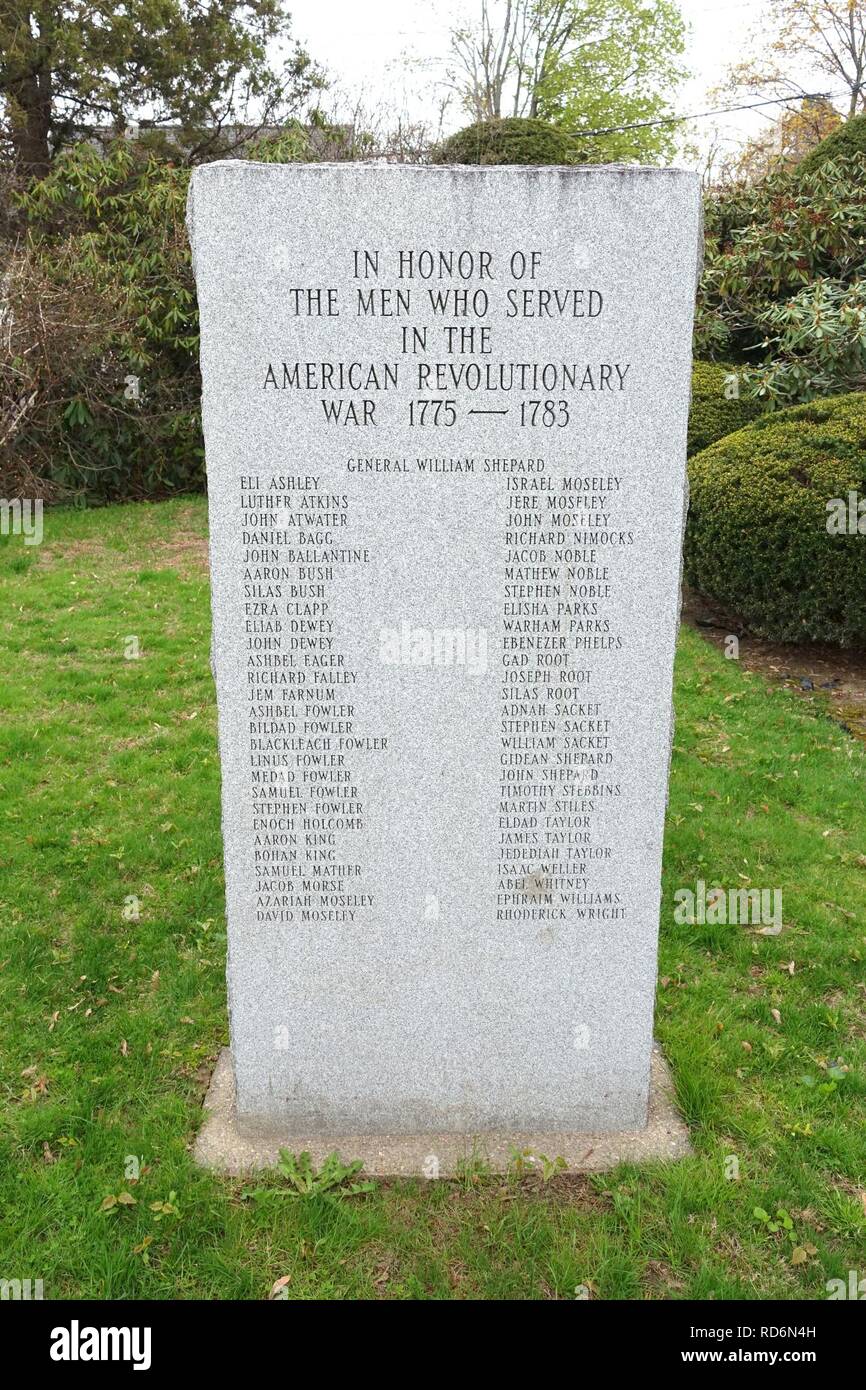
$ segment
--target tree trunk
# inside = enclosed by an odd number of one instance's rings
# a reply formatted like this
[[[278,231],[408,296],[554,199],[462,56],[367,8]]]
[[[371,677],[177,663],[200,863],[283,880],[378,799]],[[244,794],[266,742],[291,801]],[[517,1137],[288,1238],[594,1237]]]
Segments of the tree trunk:
[[[51,159],[51,146],[53,82],[52,59],[53,18],[47,6],[38,10],[28,11],[20,30],[26,36],[23,51],[19,50],[7,68],[6,95],[13,146],[17,162],[27,177],[42,178],[48,171]],[[35,18],[39,33],[34,34],[31,27]]]
[[[48,171],[51,154],[49,139],[51,126],[51,103],[46,74],[32,74],[10,83],[10,95],[12,106],[12,138],[17,162],[28,177],[37,178],[43,177]]]

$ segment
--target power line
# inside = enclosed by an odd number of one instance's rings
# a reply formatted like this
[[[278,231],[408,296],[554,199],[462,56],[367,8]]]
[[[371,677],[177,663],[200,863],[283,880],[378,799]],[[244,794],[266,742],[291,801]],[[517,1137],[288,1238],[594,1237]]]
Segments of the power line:
[[[839,94],[825,93],[802,93],[788,97],[772,99],[729,108],[721,108],[702,113],[695,113],[690,115],[661,118],[614,127],[596,129],[589,131],[570,131],[570,138],[589,138],[594,136],[626,132],[661,125],[669,125],[707,118],[719,115],[751,110],[766,106],[806,100],[827,100],[830,96]]]

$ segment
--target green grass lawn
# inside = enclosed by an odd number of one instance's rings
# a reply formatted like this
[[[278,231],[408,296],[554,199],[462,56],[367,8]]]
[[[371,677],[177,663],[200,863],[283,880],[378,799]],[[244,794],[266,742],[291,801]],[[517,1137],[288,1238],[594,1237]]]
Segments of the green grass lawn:
[[[43,1278],[45,1297],[262,1299],[283,1275],[289,1298],[573,1298],[580,1284],[598,1298],[826,1298],[825,1281],[866,1271],[866,750],[813,704],[740,671],[691,631],[682,632],[676,675],[677,725],[667,826],[657,1026],[693,1136],[695,1156],[672,1166],[625,1167],[598,1177],[491,1176],[469,1170],[460,1181],[380,1183],[371,1194],[347,1198],[245,1197],[246,1185],[197,1170],[189,1152],[211,1066],[227,1037],[224,989],[225,932],[203,500],[47,514],[44,545],[27,549],[18,537],[0,542],[0,709],[0,991],[4,1018],[0,1139],[0,1278]],[[770,937],[743,926],[676,925],[673,893],[698,881],[784,890],[784,930]],[[790,1219],[773,1231],[755,1209]],[[141,644],[139,660],[125,658],[132,636]],[[126,1192],[135,1202],[104,1203]]]

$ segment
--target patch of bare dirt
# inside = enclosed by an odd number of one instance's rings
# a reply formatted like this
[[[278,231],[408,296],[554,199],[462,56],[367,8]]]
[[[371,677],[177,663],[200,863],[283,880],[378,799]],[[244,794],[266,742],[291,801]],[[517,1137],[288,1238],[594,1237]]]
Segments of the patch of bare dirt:
[[[817,694],[826,697],[831,715],[852,735],[866,743],[866,652],[820,644],[788,644],[771,642],[750,634],[741,621],[713,601],[683,586],[682,621],[700,632],[702,636],[724,652],[729,635],[737,636],[739,643],[739,664],[742,669],[759,673],[767,679],[811,700]]]
[[[175,533],[170,540],[158,543],[150,548],[151,563],[159,561],[182,572],[194,572],[207,573],[209,566],[208,538],[188,530]]]
[[[144,569],[173,569],[184,577],[209,572],[208,537],[191,528],[199,518],[197,514],[180,512],[166,533],[142,536],[140,542],[125,551],[113,551],[98,536],[53,542],[48,539],[38,549],[37,563],[48,568],[56,564],[89,566],[108,561],[114,571],[132,572]]]
[[[106,548],[100,539],[93,538],[89,539],[67,540],[62,543],[46,541],[37,548],[36,555],[37,565],[51,567],[58,559],[65,563],[80,562],[85,563],[97,560],[107,555]]]

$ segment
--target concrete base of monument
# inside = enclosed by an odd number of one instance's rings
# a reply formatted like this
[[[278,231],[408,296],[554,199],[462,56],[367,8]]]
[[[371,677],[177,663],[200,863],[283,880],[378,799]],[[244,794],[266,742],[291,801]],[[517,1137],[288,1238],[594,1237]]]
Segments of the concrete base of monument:
[[[253,1131],[238,1132],[235,1110],[235,1086],[230,1050],[225,1048],[218,1059],[204,1103],[207,1116],[194,1144],[194,1158],[203,1166],[232,1176],[276,1165],[280,1148],[309,1152],[315,1165],[336,1149],[344,1161],[362,1159],[365,1172],[372,1176],[448,1177],[457,1174],[469,1162],[481,1162],[495,1172],[505,1172],[513,1161],[514,1150],[564,1159],[570,1172],[588,1172],[612,1168],[621,1162],[673,1161],[691,1153],[688,1130],[674,1103],[672,1078],[658,1044],[653,1049],[647,1127],[639,1131],[597,1134],[496,1132],[473,1135],[436,1133],[345,1136],[295,1135],[281,1140],[272,1133],[258,1135]]]

